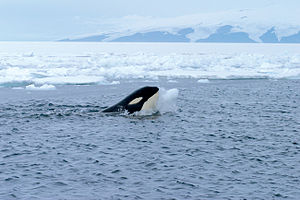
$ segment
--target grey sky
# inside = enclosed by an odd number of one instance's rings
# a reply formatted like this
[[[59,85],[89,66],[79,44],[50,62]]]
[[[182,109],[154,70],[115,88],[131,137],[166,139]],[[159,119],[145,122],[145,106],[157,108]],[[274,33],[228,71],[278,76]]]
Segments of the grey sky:
[[[253,0],[249,1],[231,0],[165,0],[111,0],[107,1],[97,0],[0,0],[0,40],[53,40],[74,35],[87,34],[100,31],[105,28],[95,24],[86,22],[95,20],[104,21],[113,18],[119,18],[130,15],[161,17],[172,17],[207,12],[212,12],[224,10],[254,8],[264,7],[281,1],[277,0]],[[297,0],[288,0],[285,2],[297,2]]]

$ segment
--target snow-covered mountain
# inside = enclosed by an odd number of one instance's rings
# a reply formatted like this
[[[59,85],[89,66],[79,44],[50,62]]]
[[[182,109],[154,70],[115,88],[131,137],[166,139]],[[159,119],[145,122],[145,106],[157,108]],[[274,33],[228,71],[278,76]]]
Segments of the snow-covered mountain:
[[[110,24],[110,28],[104,30],[98,34],[91,34],[86,37],[77,37],[61,40],[62,41],[82,41],[115,42],[222,42],[245,43],[263,42],[264,43],[300,43],[300,17],[299,19],[300,8],[287,5],[283,6],[278,4],[264,8],[248,10],[228,11],[213,13],[207,13],[171,18],[157,18],[149,17],[129,16],[119,19],[110,20],[104,24]],[[99,22],[100,27],[103,22]]]

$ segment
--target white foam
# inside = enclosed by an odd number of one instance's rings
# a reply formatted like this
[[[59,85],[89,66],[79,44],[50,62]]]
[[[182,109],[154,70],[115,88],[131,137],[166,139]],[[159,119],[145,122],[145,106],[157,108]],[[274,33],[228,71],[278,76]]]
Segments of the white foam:
[[[40,90],[38,91],[44,90],[48,90],[46,91],[50,90],[54,90],[57,88],[53,85],[51,85],[45,84],[41,86],[35,86],[34,84],[30,84],[32,85],[29,85],[25,87],[27,91],[28,90]]]

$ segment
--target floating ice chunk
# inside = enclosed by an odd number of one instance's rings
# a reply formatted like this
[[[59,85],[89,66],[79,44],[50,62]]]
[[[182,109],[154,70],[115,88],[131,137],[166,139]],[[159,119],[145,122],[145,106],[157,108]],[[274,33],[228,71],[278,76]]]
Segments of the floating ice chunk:
[[[57,88],[53,85],[51,85],[45,84],[39,87],[34,85],[35,84],[31,84],[31,85],[26,86],[26,90],[54,90]]]
[[[120,84],[120,81],[111,81],[111,82],[104,80],[106,81],[98,82],[97,85],[116,85]]]
[[[108,84],[110,85],[116,85],[120,84],[120,81],[113,81]]]
[[[208,83],[211,82],[207,79],[200,79],[196,82],[201,83]]]
[[[91,76],[79,75],[77,76],[55,76],[51,77],[39,78],[34,79],[34,82],[38,84],[78,84],[89,84],[102,83],[106,84],[107,82],[105,78],[100,76]]]
[[[24,47],[23,42],[22,44],[2,46],[3,52],[0,52],[0,84],[5,87],[20,86],[25,87],[29,83],[33,83],[37,85],[49,84],[56,85],[102,85],[119,84],[118,81],[127,80],[142,80],[154,82],[158,82],[161,78],[168,80],[171,84],[175,80],[183,78],[193,78],[200,83],[204,84],[216,79],[237,79],[260,78],[269,78],[282,79],[299,78],[300,74],[300,62],[299,45],[271,45],[263,44],[251,45],[251,49],[249,44],[219,44],[206,46],[206,44],[177,44],[178,48],[173,47],[174,44],[165,44],[165,50],[161,51],[161,44],[157,46],[152,44],[155,51],[138,53],[131,52],[142,44],[126,44],[128,51],[120,53],[119,45],[108,44],[112,49],[107,52],[105,47],[101,54],[98,48],[94,48],[93,44],[83,44],[89,53],[82,52],[81,48],[76,48],[68,43],[44,43],[34,49],[30,42],[26,49],[19,48],[20,45]],[[144,48],[148,48],[150,44],[145,44]],[[65,48],[69,48],[67,52],[65,54]],[[4,53],[8,48],[10,52]],[[217,47],[220,47],[216,53]]]
[[[21,90],[25,88],[21,87],[14,87],[11,89],[16,90]]]

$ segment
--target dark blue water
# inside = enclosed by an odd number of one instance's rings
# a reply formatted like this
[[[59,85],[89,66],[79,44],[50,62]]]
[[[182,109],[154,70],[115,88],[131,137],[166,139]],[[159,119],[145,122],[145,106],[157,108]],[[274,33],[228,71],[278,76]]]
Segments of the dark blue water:
[[[154,199],[300,199],[300,80],[281,80],[277,81],[263,80],[216,80],[206,84],[191,80],[177,80],[178,82],[171,82],[162,81],[149,83],[133,82],[123,82],[119,85],[107,86],[59,86],[53,91],[38,91],[16,90],[9,88],[0,88],[0,199]],[[178,88],[177,111],[153,116],[140,116],[106,115],[100,112],[103,106],[112,105],[126,95],[143,85],[158,85],[167,89]]]

